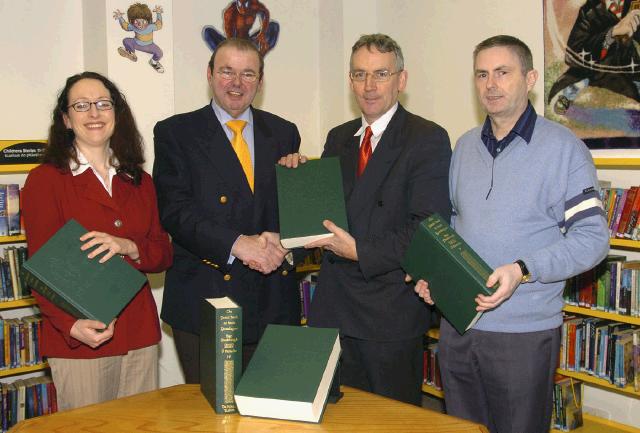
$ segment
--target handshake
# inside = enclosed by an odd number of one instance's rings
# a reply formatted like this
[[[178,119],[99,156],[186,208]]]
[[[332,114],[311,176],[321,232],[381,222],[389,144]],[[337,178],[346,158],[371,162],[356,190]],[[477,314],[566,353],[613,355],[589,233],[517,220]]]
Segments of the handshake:
[[[282,247],[279,233],[267,232],[261,234],[248,236],[242,234],[236,241],[231,250],[231,254],[252,269],[260,272],[266,275],[276,270],[282,263],[289,250]]]

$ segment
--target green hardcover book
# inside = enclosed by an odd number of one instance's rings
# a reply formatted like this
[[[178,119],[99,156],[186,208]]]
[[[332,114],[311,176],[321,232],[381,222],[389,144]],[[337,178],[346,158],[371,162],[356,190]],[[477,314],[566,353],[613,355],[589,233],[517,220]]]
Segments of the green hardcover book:
[[[123,260],[116,256],[104,263],[99,263],[99,257],[92,259],[87,258],[89,251],[83,251],[79,248],[84,243],[78,239],[89,231],[72,218],[60,229],[30,258],[23,264],[22,273],[23,281],[34,290],[76,318],[98,320],[108,325],[124,308],[138,292],[146,280],[145,276]]]
[[[235,391],[236,404],[241,415],[312,422],[319,422],[325,407],[341,350],[338,329],[302,327],[270,324],[266,329],[250,362]]]
[[[201,324],[200,333],[200,383],[201,391],[212,407],[218,413],[235,413],[237,410],[234,399],[234,390],[241,376],[242,370],[242,308],[229,297],[205,299],[202,302],[200,320]]]
[[[308,243],[332,235],[322,224],[325,219],[330,220],[343,229],[348,231],[348,226],[343,188],[341,168],[338,156],[307,161],[305,164],[301,164],[295,169],[290,169],[276,164],[276,172],[281,242],[284,247],[289,249],[303,246]]]
[[[483,313],[476,311],[475,297],[479,294],[491,295],[496,288],[486,288],[485,282],[493,271],[438,214],[433,214],[420,223],[406,252],[402,266],[415,282],[422,279],[428,282],[431,296],[436,306],[461,335],[473,326]]]

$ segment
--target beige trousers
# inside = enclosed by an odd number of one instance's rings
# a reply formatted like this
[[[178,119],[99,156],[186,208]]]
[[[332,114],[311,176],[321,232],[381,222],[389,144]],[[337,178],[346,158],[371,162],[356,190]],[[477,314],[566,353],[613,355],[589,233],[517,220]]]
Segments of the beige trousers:
[[[52,358],[48,359],[57,393],[58,410],[62,411],[115,399],[143,392],[154,390],[158,388],[158,346],[154,345],[145,348],[129,351],[127,354],[93,359],[78,359]]]

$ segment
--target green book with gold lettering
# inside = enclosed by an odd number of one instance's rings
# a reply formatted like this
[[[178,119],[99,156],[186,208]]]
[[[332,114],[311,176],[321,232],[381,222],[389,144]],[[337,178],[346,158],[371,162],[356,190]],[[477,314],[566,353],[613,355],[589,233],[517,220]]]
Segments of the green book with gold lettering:
[[[493,271],[449,225],[439,214],[433,214],[420,223],[406,252],[401,266],[416,281],[422,279],[428,282],[431,296],[436,306],[460,334],[472,327],[483,313],[476,311],[475,297],[479,294],[491,295],[496,288],[486,288],[486,280]]]
[[[80,241],[80,237],[89,231],[72,218],[64,225],[34,254],[22,265],[21,278],[27,285],[60,308],[77,318],[97,320],[108,325],[118,315],[140,290],[147,277],[118,256],[113,257],[104,263],[99,263],[100,255],[90,260],[87,256],[91,250],[82,251],[80,247],[86,242]]]
[[[201,306],[200,321],[201,325],[199,342],[200,346],[200,385],[201,391],[212,407],[218,413],[225,414],[237,412],[234,396],[234,391],[242,373],[242,307],[237,304],[229,297],[203,299]]]

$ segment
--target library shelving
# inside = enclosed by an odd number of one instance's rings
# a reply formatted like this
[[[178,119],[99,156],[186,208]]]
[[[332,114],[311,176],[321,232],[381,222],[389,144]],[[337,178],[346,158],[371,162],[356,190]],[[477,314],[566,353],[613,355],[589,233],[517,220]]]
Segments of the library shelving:
[[[17,367],[18,368],[8,368],[0,370],[0,378],[4,378],[42,371],[48,369],[48,364],[45,362],[34,365]],[[0,311],[26,308],[36,306],[36,301],[32,296],[20,299],[0,302]],[[39,164],[12,164],[10,165],[0,165],[0,176],[12,174],[26,174]],[[13,244],[22,244],[26,243],[26,238],[24,234],[9,236],[0,236],[0,250],[4,245]]]

